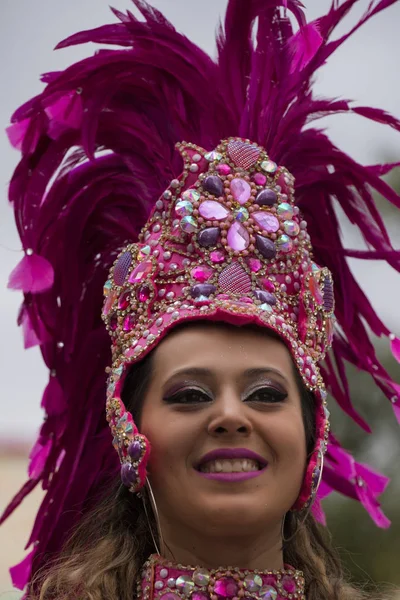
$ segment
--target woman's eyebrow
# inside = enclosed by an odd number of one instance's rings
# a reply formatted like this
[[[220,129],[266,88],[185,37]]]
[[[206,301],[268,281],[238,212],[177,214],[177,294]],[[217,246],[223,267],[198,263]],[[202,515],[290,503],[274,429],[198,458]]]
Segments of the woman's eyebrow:
[[[167,380],[164,385],[167,385],[170,381],[175,379],[178,377],[193,377],[214,378],[217,376],[216,372],[211,369],[200,367],[189,367],[175,371]],[[249,379],[264,376],[264,377],[272,374],[277,375],[287,383],[288,381],[284,374],[278,369],[271,367],[260,367],[256,368],[247,369],[238,375],[242,378]]]

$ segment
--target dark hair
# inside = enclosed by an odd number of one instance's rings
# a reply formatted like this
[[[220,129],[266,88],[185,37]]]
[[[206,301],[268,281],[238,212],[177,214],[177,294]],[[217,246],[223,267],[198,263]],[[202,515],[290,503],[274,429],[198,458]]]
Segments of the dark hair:
[[[133,600],[135,585],[141,567],[150,554],[155,551],[150,528],[156,536],[156,524],[152,511],[148,510],[149,522],[146,518],[141,499],[129,492],[119,481],[99,506],[84,517],[59,558],[45,573],[39,574],[33,584],[30,598],[75,600],[78,596],[80,600]],[[310,513],[304,522],[297,513],[288,513],[285,523],[284,537],[290,541],[283,543],[284,562],[304,572],[307,600],[362,600],[370,597],[367,593],[350,585],[345,581],[339,556],[333,547],[328,531],[316,522]],[[151,379],[153,356],[151,352],[146,358],[131,367],[125,381],[122,397],[125,405],[132,414],[136,422],[140,427],[141,407]],[[315,441],[314,399],[295,368],[296,379],[300,391],[305,434],[308,454],[312,451]],[[32,591],[39,588],[40,592],[38,596]]]

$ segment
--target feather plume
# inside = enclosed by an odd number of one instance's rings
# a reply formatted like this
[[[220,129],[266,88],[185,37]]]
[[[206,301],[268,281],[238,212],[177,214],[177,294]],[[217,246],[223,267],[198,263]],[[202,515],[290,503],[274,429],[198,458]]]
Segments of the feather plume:
[[[316,262],[332,270],[336,288],[337,324],[332,353],[324,366],[325,381],[343,410],[368,432],[370,428],[351,404],[345,369],[347,362],[370,374],[385,395],[392,400],[397,417],[400,413],[400,390],[379,363],[367,331],[386,336],[390,334],[349,270],[347,256],[385,261],[399,272],[400,261],[375,205],[374,191],[398,208],[400,197],[381,178],[398,163],[362,167],[336,146],[315,123],[322,116],[352,113],[399,130],[399,120],[381,109],[355,106],[352,101],[315,98],[311,87],[315,73],[342,44],[373,16],[394,4],[396,0],[372,1],[357,25],[334,41],[331,35],[358,0],[335,1],[327,14],[307,25],[299,0],[230,0],[217,36],[218,59],[214,60],[177,31],[160,12],[143,0],[132,0],[142,17],[112,9],[118,22],[74,35],[58,44],[59,49],[91,42],[114,48],[104,49],[62,71],[43,75],[44,91],[15,112],[8,133],[11,142],[23,154],[11,181],[9,194],[23,248],[33,248],[34,254],[24,259],[11,278],[11,286],[25,292],[19,322],[23,326],[26,348],[38,343],[51,376],[41,404],[48,414],[31,457],[30,478],[3,514],[4,520],[40,481],[47,491],[27,545],[36,543],[31,555],[14,574],[19,587],[58,551],[80,514],[95,502],[101,489],[118,471],[118,458],[111,448],[104,411],[105,383],[104,369],[110,361],[109,339],[101,321],[102,285],[120,247],[136,238],[153,205],[170,180],[181,172],[181,159],[174,150],[175,143],[184,139],[212,150],[225,137],[241,136],[263,145],[275,162],[285,165],[296,177],[296,200],[308,224]],[[377,500],[388,481],[364,465],[360,465],[331,437],[320,497],[336,490],[361,502],[379,527],[388,527]],[[336,203],[360,230],[368,249],[364,251],[344,248],[335,209]],[[399,356],[399,341],[392,341],[393,354]],[[294,15],[296,31],[286,13]],[[253,40],[253,29],[257,21],[256,44]]]

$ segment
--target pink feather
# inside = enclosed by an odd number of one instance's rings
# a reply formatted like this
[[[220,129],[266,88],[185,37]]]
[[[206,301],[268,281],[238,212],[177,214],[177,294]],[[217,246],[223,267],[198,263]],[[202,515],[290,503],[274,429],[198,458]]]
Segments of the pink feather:
[[[392,354],[396,360],[400,363],[400,339],[395,337],[394,339],[391,339],[390,345]]]
[[[31,255],[26,254],[10,274],[8,284],[8,289],[21,290],[26,293],[36,293],[43,292],[51,288],[54,282],[54,271],[52,266],[47,259],[35,253]]]
[[[296,34],[291,37],[288,42],[288,51],[291,56],[290,74],[303,70],[312,60],[321,46],[323,39],[319,30],[319,25],[317,21],[301,26]]]

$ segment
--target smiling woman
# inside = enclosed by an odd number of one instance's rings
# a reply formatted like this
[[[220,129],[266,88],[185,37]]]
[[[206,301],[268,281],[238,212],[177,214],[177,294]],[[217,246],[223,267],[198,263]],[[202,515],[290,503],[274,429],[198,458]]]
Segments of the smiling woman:
[[[349,400],[345,361],[369,373],[399,413],[398,387],[379,364],[365,327],[390,338],[397,357],[400,345],[376,315],[351,274],[345,258],[353,252],[342,247],[335,207],[337,201],[368,242],[368,250],[356,252],[359,258],[384,259],[400,271],[398,258],[375,206],[371,190],[375,190],[399,207],[400,199],[382,179],[395,164],[361,167],[309,123],[322,115],[351,111],[400,130],[400,123],[385,111],[312,96],[311,82],[317,69],[361,24],[396,0],[371,3],[363,18],[348,35],[331,42],[332,32],[358,0],[335,1],[329,13],[309,25],[297,0],[230,0],[218,37],[218,61],[214,61],[173,28],[162,15],[143,0],[133,0],[145,20],[113,10],[120,23],[77,34],[59,45],[63,47],[87,41],[113,45],[63,72],[44,75],[47,88],[15,113],[8,137],[23,155],[9,187],[25,255],[10,277],[10,286],[25,291],[20,317],[28,345],[40,344],[51,375],[42,401],[47,417],[32,453],[28,482],[6,510],[5,519],[40,480],[47,491],[30,538],[33,550],[11,573],[16,586],[28,586],[28,598],[98,600],[351,600],[367,596],[346,583],[324,524],[321,500],[334,490],[359,501],[380,528],[390,525],[377,502],[388,480],[366,465],[357,463],[329,430],[328,389],[349,416],[370,431]]]

